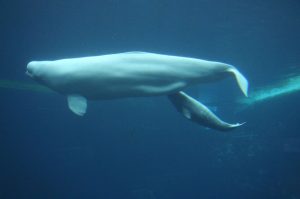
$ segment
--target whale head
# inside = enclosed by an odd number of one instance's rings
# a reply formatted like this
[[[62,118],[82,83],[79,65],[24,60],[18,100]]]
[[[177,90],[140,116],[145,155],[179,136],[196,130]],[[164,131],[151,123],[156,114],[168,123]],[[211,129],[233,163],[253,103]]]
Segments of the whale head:
[[[32,61],[27,64],[27,68],[26,75],[27,75],[33,79],[38,79],[38,78],[40,75],[40,62],[36,61]]]
[[[64,67],[61,66],[63,65],[56,65],[55,62],[51,61],[32,61],[27,64],[26,75],[27,75],[32,79],[37,82],[53,90],[62,92],[63,94],[63,87],[61,91],[60,85],[64,83],[66,78],[64,71]]]
[[[27,64],[26,76],[27,75],[33,79],[37,81],[39,81],[45,78],[52,71],[50,66],[49,68],[49,62],[51,61],[32,61]]]
[[[43,84],[47,86],[48,86],[49,82],[49,75],[53,74],[52,73],[51,67],[49,67],[49,61],[32,61],[27,64],[26,76],[27,75],[31,78],[39,83]]]

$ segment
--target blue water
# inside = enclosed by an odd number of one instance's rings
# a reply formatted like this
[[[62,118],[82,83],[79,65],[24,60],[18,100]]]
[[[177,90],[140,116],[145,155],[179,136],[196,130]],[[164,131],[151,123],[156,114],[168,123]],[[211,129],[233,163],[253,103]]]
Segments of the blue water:
[[[254,199],[300,199],[300,155],[299,92],[240,109],[237,101],[242,95],[234,81],[229,79],[212,85],[203,85],[189,89],[189,94],[217,109],[217,114],[229,122],[248,122],[244,126],[234,131],[225,133],[207,129],[186,120],[178,113],[165,97],[158,97],[94,102],[90,103],[86,117],[78,117],[68,110],[65,97],[56,94],[4,88],[0,88],[0,199],[75,199],[97,198],[110,199]],[[300,71],[300,2],[296,0],[255,0],[251,1],[231,0],[227,1],[215,0],[83,0],[23,0],[10,1],[0,1],[0,79],[33,83],[25,74],[26,64],[32,60],[46,60],[133,51],[144,51],[200,58],[225,62],[237,66],[250,82],[250,90],[265,86],[294,71]]]

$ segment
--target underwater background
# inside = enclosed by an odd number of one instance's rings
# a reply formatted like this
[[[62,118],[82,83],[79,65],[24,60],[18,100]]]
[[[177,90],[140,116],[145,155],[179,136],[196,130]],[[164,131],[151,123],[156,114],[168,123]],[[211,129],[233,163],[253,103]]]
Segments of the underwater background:
[[[1,0],[0,5],[0,183],[0,199],[64,199],[71,198],[136,199],[241,199],[300,199],[300,92],[300,37],[300,0],[294,0],[147,0],[13,0],[9,1]],[[41,88],[25,74],[27,62],[34,60],[48,60],[125,52],[128,51],[142,51],[220,61],[234,65],[248,78],[250,85],[250,96],[245,100],[235,81],[231,79],[193,87],[186,91],[194,97],[207,105],[222,118],[229,122],[247,122],[244,126],[226,133],[204,128],[183,118],[164,96],[156,97],[89,102],[88,113],[83,117],[78,117],[69,111],[65,97]]]

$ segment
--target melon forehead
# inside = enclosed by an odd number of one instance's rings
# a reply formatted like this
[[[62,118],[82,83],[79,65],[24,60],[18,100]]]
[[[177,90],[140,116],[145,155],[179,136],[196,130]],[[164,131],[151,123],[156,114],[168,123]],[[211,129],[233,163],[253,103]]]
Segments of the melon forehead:
[[[27,70],[33,69],[33,68],[37,66],[37,61],[32,61],[28,63],[27,66]]]
[[[35,72],[35,70],[43,68],[48,65],[49,61],[32,61],[28,63],[27,66],[27,71],[31,72]]]
[[[32,77],[32,78],[35,77],[40,76],[41,72],[45,69],[45,66],[47,66],[47,61],[32,61],[27,64],[27,69],[26,74]]]

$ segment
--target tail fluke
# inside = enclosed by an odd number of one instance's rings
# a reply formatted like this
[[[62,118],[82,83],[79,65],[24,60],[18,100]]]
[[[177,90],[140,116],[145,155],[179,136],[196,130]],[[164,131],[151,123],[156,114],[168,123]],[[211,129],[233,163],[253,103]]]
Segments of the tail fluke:
[[[240,88],[245,96],[248,96],[248,82],[247,80],[236,68],[232,67],[233,68],[229,68],[228,71],[234,74],[235,77],[237,81]]]

